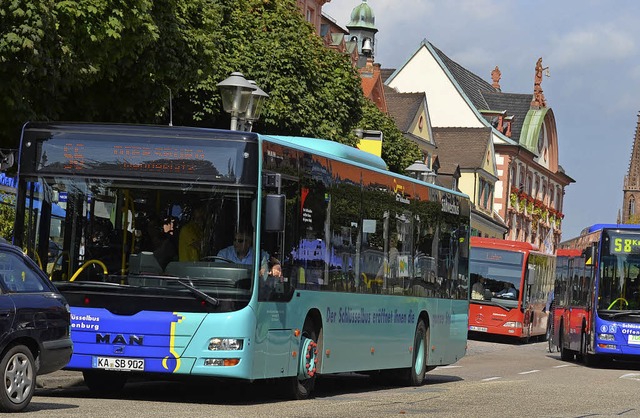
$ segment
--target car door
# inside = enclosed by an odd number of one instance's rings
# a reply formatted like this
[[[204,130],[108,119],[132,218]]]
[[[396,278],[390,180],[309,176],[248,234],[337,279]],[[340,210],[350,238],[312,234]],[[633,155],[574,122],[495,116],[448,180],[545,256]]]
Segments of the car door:
[[[6,292],[6,288],[3,283],[0,283],[0,351],[4,348],[5,341],[11,332],[15,316],[15,305],[11,295]]]

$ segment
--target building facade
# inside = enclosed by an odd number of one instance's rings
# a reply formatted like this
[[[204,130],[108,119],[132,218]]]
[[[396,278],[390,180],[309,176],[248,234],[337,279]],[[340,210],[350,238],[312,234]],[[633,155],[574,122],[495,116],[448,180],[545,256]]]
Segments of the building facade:
[[[629,164],[628,172],[624,179],[623,192],[623,199],[622,212],[618,219],[618,223],[640,223],[640,114],[639,112],[635,133],[631,156]]]
[[[499,83],[501,76],[498,66],[491,73],[492,83],[487,82],[451,59],[425,39],[411,57],[389,77],[385,84],[401,92],[425,92],[430,103],[430,116],[434,129],[453,127],[478,128],[489,128],[495,152],[496,180],[493,192],[493,208],[508,227],[504,238],[532,243],[553,254],[561,238],[562,211],[565,188],[574,180],[565,173],[559,163],[558,154],[558,141],[554,115],[552,109],[548,107],[541,86],[544,69],[541,58],[535,65],[533,91],[528,94],[502,93]]]

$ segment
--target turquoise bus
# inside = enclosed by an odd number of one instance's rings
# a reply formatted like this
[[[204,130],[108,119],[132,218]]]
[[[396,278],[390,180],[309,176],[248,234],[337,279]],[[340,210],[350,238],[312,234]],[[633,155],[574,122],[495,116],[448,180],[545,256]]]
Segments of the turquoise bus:
[[[199,128],[110,124],[55,123],[26,123],[21,136],[14,242],[43,265],[51,239],[61,244],[60,259],[53,262],[50,276],[71,305],[74,354],[66,369],[82,371],[88,388],[98,391],[120,391],[131,375],[191,375],[248,380],[276,379],[285,394],[296,400],[310,396],[318,374],[357,372],[393,378],[410,385],[421,385],[428,370],[455,362],[466,354],[469,281],[468,269],[470,202],[464,194],[389,172],[383,159],[351,147],[326,140]],[[253,250],[244,261],[221,256],[220,250],[230,246],[239,229],[251,229],[246,239]],[[61,228],[51,228],[55,206],[65,212]],[[280,265],[282,274],[271,274],[269,264]]]

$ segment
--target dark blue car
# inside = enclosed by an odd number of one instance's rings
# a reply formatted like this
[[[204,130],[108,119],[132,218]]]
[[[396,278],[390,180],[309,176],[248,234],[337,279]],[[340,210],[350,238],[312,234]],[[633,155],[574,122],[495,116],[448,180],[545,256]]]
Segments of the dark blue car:
[[[70,337],[70,310],[65,300],[41,269],[17,247],[0,242],[0,369],[3,385],[0,389],[0,412],[13,412],[23,410],[30,402],[36,388],[36,376],[53,372],[62,368],[69,362],[72,352],[72,343]]]

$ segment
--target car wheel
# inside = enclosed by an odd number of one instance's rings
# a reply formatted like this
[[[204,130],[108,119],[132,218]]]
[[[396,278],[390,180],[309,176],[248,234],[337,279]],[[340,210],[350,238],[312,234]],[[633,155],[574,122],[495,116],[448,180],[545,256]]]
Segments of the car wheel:
[[[25,409],[31,400],[35,390],[36,382],[35,361],[32,353],[25,345],[15,345],[5,352],[0,363],[4,385],[0,393],[0,410],[7,412],[16,412]]]

